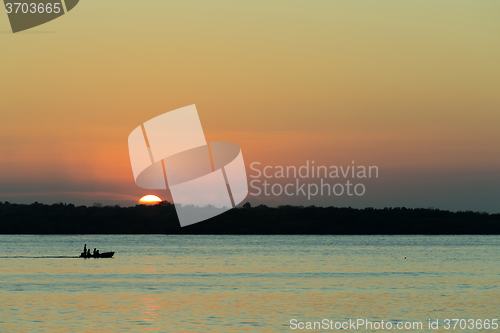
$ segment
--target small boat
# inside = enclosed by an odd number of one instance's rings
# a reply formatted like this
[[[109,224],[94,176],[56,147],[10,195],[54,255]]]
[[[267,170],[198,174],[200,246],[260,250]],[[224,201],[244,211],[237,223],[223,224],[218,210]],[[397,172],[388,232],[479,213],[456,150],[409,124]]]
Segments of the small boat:
[[[104,253],[99,253],[95,255],[89,255],[91,256],[86,255],[83,253],[80,254],[80,258],[112,258],[115,252],[102,252]]]

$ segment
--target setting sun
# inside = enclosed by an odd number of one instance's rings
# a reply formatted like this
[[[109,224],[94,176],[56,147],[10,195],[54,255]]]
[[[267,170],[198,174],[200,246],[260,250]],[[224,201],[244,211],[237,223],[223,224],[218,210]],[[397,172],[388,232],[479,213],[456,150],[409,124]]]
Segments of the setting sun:
[[[147,196],[143,196],[139,201],[139,203],[144,204],[156,204],[162,201],[162,199],[155,195],[145,195]]]

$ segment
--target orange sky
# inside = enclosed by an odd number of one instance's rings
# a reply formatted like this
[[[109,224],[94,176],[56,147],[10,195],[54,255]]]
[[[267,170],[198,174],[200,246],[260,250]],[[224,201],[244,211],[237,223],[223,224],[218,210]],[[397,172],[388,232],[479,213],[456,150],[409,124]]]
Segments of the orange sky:
[[[302,165],[307,160],[316,160],[328,165],[345,165],[354,160],[359,164],[379,165],[381,178],[369,188],[369,195],[363,198],[341,200],[342,204],[356,206],[435,206],[439,208],[499,211],[500,159],[500,76],[499,3],[460,1],[377,2],[369,1],[249,1],[175,1],[87,0],[62,17],[39,27],[17,34],[10,34],[7,15],[0,15],[0,124],[0,200],[15,202],[95,202],[131,204],[149,191],[135,187],[128,157],[127,136],[136,126],[164,112],[195,103],[208,141],[228,141],[240,144],[246,164],[256,161],[271,165]],[[329,199],[317,204],[337,204]],[[260,198],[254,203],[265,203],[267,198]]]

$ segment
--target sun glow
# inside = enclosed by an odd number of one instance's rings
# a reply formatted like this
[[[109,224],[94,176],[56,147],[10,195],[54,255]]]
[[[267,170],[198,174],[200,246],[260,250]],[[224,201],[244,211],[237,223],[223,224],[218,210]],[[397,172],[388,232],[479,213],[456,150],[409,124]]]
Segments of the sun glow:
[[[139,201],[139,203],[144,204],[156,204],[162,201],[162,199],[155,195],[145,195],[147,196],[143,196]]]

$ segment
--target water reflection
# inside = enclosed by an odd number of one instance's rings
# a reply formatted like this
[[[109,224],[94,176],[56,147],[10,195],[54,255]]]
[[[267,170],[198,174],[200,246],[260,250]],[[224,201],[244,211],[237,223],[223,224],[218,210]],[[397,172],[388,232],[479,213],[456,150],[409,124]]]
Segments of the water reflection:
[[[465,237],[399,236],[395,237],[379,236],[106,236],[0,236],[0,252],[8,258],[0,258],[0,332],[122,332],[126,331],[195,332],[210,330],[217,332],[265,332],[288,331],[289,319],[307,320],[364,318],[371,320],[414,320],[425,321],[429,318],[481,318],[494,317],[500,305],[498,290],[500,237],[471,236]],[[74,252],[90,240],[116,250],[115,260],[94,260],[49,258],[9,258],[16,255],[36,257],[52,254],[56,256]]]
[[[158,303],[158,299],[153,298],[151,297],[141,299],[143,305],[142,320],[146,323],[144,324],[152,325],[161,311],[162,306]],[[148,327],[144,328],[141,328],[141,331],[157,331],[161,329],[158,327]]]

